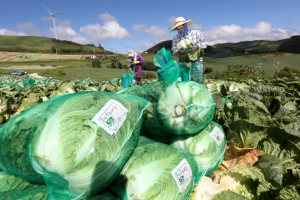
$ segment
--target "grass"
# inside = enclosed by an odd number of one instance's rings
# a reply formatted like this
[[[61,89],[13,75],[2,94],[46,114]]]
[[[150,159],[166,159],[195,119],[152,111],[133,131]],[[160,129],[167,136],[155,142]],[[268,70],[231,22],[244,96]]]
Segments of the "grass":
[[[110,80],[114,78],[120,78],[123,73],[127,73],[127,69],[120,69],[104,68],[100,68],[84,67],[76,66],[74,67],[69,67],[51,70],[51,72],[46,71],[42,71],[38,74],[42,76],[49,76],[61,80],[73,80],[77,79],[81,80],[84,79],[89,78],[95,81],[99,81]]]
[[[109,80],[113,78],[120,78],[123,73],[127,73],[127,69],[117,69],[107,68],[107,66],[111,64],[111,59],[100,60],[102,68],[92,68],[92,60],[77,60],[41,61],[15,62],[4,62],[0,63],[0,74],[4,75],[5,74],[9,75],[14,70],[25,70],[28,74],[33,73],[37,73],[42,76],[50,77],[61,80],[70,80],[90,78],[95,81]],[[223,71],[229,68],[227,67],[239,65],[255,67],[261,66],[264,71],[268,74],[274,74],[276,69],[275,69],[274,65],[278,66],[277,71],[287,66],[300,69],[299,61],[300,59],[300,54],[256,54],[258,55],[239,56],[227,58],[213,58],[205,57],[204,67],[206,68],[211,67],[215,72],[216,70]],[[50,67],[46,68],[38,67],[35,69],[20,67],[24,65],[29,66],[39,66],[40,63],[50,66],[54,63],[59,67],[55,68]],[[146,61],[153,61],[154,54],[144,54],[143,56]],[[128,63],[126,56],[118,59],[123,65],[127,65]],[[12,68],[12,66],[21,66],[18,68]],[[144,73],[149,73],[145,71]]]
[[[23,70],[28,73],[26,74],[37,73],[41,76],[50,77],[60,80],[73,80],[80,79],[78,80],[89,78],[95,81],[104,81],[110,80],[114,78],[120,78],[123,73],[127,73],[129,70],[125,69],[107,68],[111,63],[110,59],[101,60],[101,64],[102,68],[92,68],[92,60],[76,60],[42,61],[14,62],[0,62],[0,75],[10,75],[11,72],[15,70]],[[149,54],[144,56],[145,61],[152,61],[154,55]],[[154,77],[153,72],[144,71],[144,77]],[[128,64],[127,58],[124,57],[118,60],[124,65]],[[58,66],[56,68],[50,67],[52,64],[56,64]],[[48,67],[40,67],[38,66],[42,63]],[[34,69],[30,68],[35,65]]]
[[[299,61],[300,57],[300,55],[298,54],[290,54],[289,56],[282,54],[257,54],[259,55],[244,56],[240,56],[228,58],[205,58],[205,62],[203,66],[212,68],[214,70],[221,70],[221,71],[225,70],[230,66],[241,65],[245,66],[246,65],[254,67],[258,66],[261,63],[262,68],[269,74],[274,74],[275,70],[273,65],[275,64],[276,65],[279,61],[278,70],[282,69],[287,66],[292,67],[298,69],[300,69]]]
[[[73,53],[73,54],[77,53],[90,54],[99,53],[113,53],[109,51],[106,51],[102,48],[97,47],[93,45],[83,45],[75,43],[70,41],[62,40],[57,40],[53,38],[40,37],[30,36],[16,36],[0,35],[0,51],[21,52],[33,52],[54,53],[53,48],[57,48],[58,52],[59,53],[64,51],[66,53]]]

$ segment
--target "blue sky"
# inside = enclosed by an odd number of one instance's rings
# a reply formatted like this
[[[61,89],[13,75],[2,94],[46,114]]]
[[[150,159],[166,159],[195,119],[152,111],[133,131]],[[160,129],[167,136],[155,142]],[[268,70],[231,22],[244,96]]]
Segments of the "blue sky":
[[[107,50],[119,53],[126,53],[130,48],[141,53],[159,42],[171,39],[177,33],[168,31],[173,25],[175,17],[182,16],[187,20],[192,19],[196,21],[188,27],[191,29],[199,29],[203,34],[208,44],[210,45],[227,42],[234,42],[250,40],[276,40],[288,38],[294,35],[300,35],[300,16],[299,12],[300,4],[300,0],[254,0],[250,1],[234,0],[187,0],[183,1],[175,0],[96,0],[74,1],[60,0],[0,0],[1,4],[0,9],[0,35],[40,36],[45,37],[55,38],[54,27],[49,13],[44,5],[53,13],[63,13],[55,17],[57,37],[61,40],[67,40],[83,44],[100,44]]]

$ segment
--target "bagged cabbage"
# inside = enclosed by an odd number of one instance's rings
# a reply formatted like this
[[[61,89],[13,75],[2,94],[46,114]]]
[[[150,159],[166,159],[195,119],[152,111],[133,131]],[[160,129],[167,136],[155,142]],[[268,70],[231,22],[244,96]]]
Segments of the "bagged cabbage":
[[[88,91],[71,94],[65,94],[55,97],[36,106],[18,115],[3,125],[0,129],[0,167],[5,171],[14,174],[31,183],[46,184],[50,190],[52,195],[61,197],[74,198],[92,195],[105,189],[115,178],[133,151],[137,143],[142,123],[142,115],[143,111],[150,104],[146,99],[135,96],[123,94],[109,93],[97,91]]]
[[[167,199],[178,200],[186,200],[189,196],[197,180],[194,177],[197,171],[197,165],[194,159],[189,154],[165,144],[159,143],[142,136],[141,135],[138,144],[132,155],[126,163],[116,180],[114,181],[113,186],[123,188],[126,192],[121,194],[121,198],[130,200],[137,199],[148,200],[159,199],[163,200]]]
[[[215,105],[213,97],[205,86],[205,85],[190,81],[188,82],[175,82],[168,86],[164,92],[161,95],[158,101],[157,110],[160,120],[168,125],[169,130],[166,134],[174,134],[183,135],[194,134],[203,129],[213,119],[215,111]]]
[[[221,125],[213,121],[211,121],[205,128],[196,134],[192,135],[175,135],[171,137],[170,145],[174,147],[185,151],[189,153],[196,161],[198,165],[198,173],[205,172],[205,175],[209,175],[213,173],[218,167],[222,162],[224,158],[226,147],[226,138],[225,133]]]
[[[149,84],[145,85],[131,87],[123,89],[117,92],[120,94],[129,94],[138,96],[146,99],[151,103],[144,112],[143,115],[143,124],[141,132],[146,136],[149,138],[153,138],[148,134],[163,135],[167,135],[165,130],[169,130],[168,126],[164,121],[160,121],[159,118],[157,110],[157,103],[161,95],[171,83],[169,82],[161,81],[157,81],[159,82],[153,82]]]
[[[153,59],[153,64],[159,68],[157,71],[159,81],[166,81],[170,82],[179,81],[181,80],[180,74],[180,70],[178,65],[176,61],[173,59],[172,54],[170,50],[167,50],[163,47],[156,53]]]
[[[144,118],[142,130],[143,133],[148,133],[158,135],[167,135],[176,134],[180,135],[195,134],[204,128],[213,119],[215,111],[215,105],[213,97],[205,86],[205,85],[197,83],[192,81],[184,82],[179,81],[171,83],[160,81],[147,85],[137,86],[124,89],[118,92],[121,94],[131,94],[145,98],[151,102],[151,105],[144,111],[143,118]]]

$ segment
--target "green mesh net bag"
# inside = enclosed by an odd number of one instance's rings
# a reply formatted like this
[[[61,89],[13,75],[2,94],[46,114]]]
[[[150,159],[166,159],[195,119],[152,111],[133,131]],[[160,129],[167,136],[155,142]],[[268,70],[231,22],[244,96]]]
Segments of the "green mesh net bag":
[[[159,118],[169,129],[168,134],[174,134],[183,135],[194,134],[203,129],[206,125],[210,123],[214,116],[215,112],[215,104],[214,100],[212,96],[208,90],[205,85],[197,83],[192,81],[185,82],[177,81],[179,82],[174,82],[167,87],[165,91],[161,95],[159,100],[157,103],[157,111]]]
[[[141,135],[137,146],[132,155],[125,165],[117,178],[114,182],[113,185],[124,189],[126,191],[121,194],[122,199],[138,199],[145,200],[156,199],[165,200],[169,199],[176,200],[187,200],[194,186],[197,181],[195,177],[197,173],[197,165],[192,156],[185,152],[177,149],[165,144],[151,140]]]
[[[157,70],[159,81],[164,81],[173,82],[179,80],[181,80],[180,71],[180,70],[177,63],[174,61],[172,55],[170,51],[165,49],[166,48],[163,48],[159,50],[154,57],[153,62],[154,65],[159,67],[160,69]]]
[[[25,180],[31,183],[40,184],[46,184],[49,189],[52,196],[71,198],[89,196],[105,189],[115,178],[133,151],[137,143],[142,123],[142,115],[143,111],[150,104],[147,100],[143,98],[126,94],[120,94],[96,91],[86,91],[70,94],[64,94],[51,99],[35,106],[16,116],[4,124],[0,129],[0,165],[3,171],[16,175]]]
[[[175,135],[171,136],[171,140],[170,145],[176,148],[181,149],[189,153],[196,161],[198,165],[198,172],[205,172],[205,175],[209,175],[213,173],[218,167],[222,162],[224,158],[226,147],[226,138],[225,133],[221,125],[213,121],[211,121],[207,126],[196,134],[192,135]]]
[[[48,197],[49,192],[48,188],[44,185],[34,184],[32,184],[24,180],[17,176],[10,174],[6,172],[0,172],[0,195],[1,199],[10,200],[22,199],[23,200],[49,200]]]
[[[147,85],[137,86],[124,89],[119,91],[119,93],[136,95],[145,98],[151,102],[150,106],[143,112],[143,122],[142,131],[149,132],[156,135],[165,135],[176,134],[183,135],[194,134],[198,132],[209,124],[213,118],[215,113],[215,103],[211,94],[205,85],[190,81],[186,82],[178,81],[173,82],[173,83],[161,81],[157,81]]]

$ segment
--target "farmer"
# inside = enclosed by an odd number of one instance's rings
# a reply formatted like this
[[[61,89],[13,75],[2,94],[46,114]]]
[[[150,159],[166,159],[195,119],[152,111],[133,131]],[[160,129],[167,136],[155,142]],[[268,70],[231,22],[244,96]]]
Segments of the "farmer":
[[[192,24],[195,20],[186,20],[182,17],[176,17],[174,24],[170,31],[177,30],[177,34],[173,37],[172,44],[172,51],[174,55],[179,57],[179,64],[181,75],[182,81],[186,81],[190,80],[198,82],[203,82],[203,55],[204,51],[203,50],[207,45],[203,36],[200,30],[189,30],[188,25]],[[178,48],[182,47],[181,43],[184,39],[188,39],[193,44],[188,48]],[[187,62],[191,62],[191,67],[188,67],[186,64]]]
[[[130,58],[131,60],[130,64],[131,63],[130,67],[134,72],[135,70],[135,78],[138,85],[142,85],[142,66],[144,63],[144,59],[141,55],[137,53],[133,50],[129,50],[128,55],[127,53],[127,58]]]

